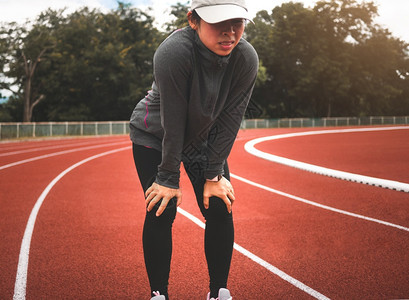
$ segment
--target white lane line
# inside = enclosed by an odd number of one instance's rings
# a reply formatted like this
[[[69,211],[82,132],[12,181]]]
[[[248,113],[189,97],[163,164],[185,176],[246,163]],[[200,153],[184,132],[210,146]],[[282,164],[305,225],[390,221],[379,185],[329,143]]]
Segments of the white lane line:
[[[48,185],[37,200],[30,214],[26,227],[22,241],[19,257],[17,272],[14,290],[13,300],[22,300],[26,298],[27,274],[28,267],[30,246],[36,218],[44,200],[50,191],[60,179],[64,177],[68,173],[74,169],[81,165],[97,158],[118,152],[130,149],[132,147],[128,146],[122,148],[116,149],[95,155],[85,159],[73,165],[62,172],[48,184]]]
[[[39,151],[55,149],[61,148],[76,147],[86,145],[94,144],[98,144],[98,140],[93,140],[93,141],[77,143],[71,143],[48,146],[45,146],[27,149],[19,150],[17,150],[9,152],[0,153],[0,157],[20,154]]]
[[[123,142],[119,142],[103,144],[72,149],[48,154],[35,157],[15,162],[0,166],[0,170],[1,170],[19,165],[30,162],[38,160],[56,156],[75,152],[80,151],[87,150],[104,147],[110,146],[114,146],[123,144],[127,143],[129,145],[130,141],[125,141]]]
[[[274,162],[318,174],[349,181],[371,185],[394,190],[406,192],[409,192],[409,184],[401,182],[356,174],[323,167],[302,162],[274,155],[261,151],[255,148],[256,144],[267,141],[300,136],[325,134],[357,132],[379,131],[392,130],[408,130],[409,127],[381,127],[379,128],[363,128],[315,131],[292,133],[258,138],[250,141],[245,144],[245,150],[249,153],[255,156]]]
[[[255,262],[259,265],[263,267],[272,273],[278,276],[282,279],[288,282],[294,286],[315,298],[323,300],[329,298],[318,292],[301,282],[272,265],[266,261],[252,253],[236,243],[234,243],[234,249],[243,255]],[[205,230],[205,224],[201,220],[179,207],[177,208],[178,212]]]
[[[14,290],[13,300],[22,300],[26,299],[27,275],[28,269],[29,255],[32,236],[37,216],[40,209],[45,199],[48,194],[58,181],[62,179],[65,175],[77,167],[94,159],[131,148],[130,146],[113,150],[96,155],[83,160],[73,165],[62,172],[55,178],[48,185],[37,200],[30,214],[24,234],[20,251],[16,278]],[[270,264],[239,245],[235,243],[233,248],[265,268],[300,289],[317,299],[325,300],[329,298],[316,291]],[[197,218],[180,208],[178,208],[178,212],[188,218],[203,229],[205,228],[205,224]]]
[[[241,177],[234,174],[230,174],[232,178],[239,180],[248,184],[282,196],[304,203],[310,205],[338,213],[365,220],[402,230],[409,232],[409,228],[399,225],[388,222],[354,213],[324,205],[296,196],[274,189],[260,184]]]

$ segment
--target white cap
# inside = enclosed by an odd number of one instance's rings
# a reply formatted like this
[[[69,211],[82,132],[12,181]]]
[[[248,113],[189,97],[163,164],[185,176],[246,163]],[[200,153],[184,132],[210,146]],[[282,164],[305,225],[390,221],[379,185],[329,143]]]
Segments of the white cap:
[[[245,0],[192,0],[191,7],[191,11],[196,10],[197,14],[206,22],[212,24],[221,22],[227,20],[231,19],[242,18],[247,19],[251,21],[248,15],[248,11]]]

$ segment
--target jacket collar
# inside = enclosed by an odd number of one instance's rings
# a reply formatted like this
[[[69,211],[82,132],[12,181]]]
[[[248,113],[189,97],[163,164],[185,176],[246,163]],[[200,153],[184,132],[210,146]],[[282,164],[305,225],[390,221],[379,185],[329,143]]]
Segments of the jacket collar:
[[[197,32],[192,29],[191,29],[194,33],[194,39],[195,47],[204,65],[207,67],[218,69],[222,69],[222,68],[226,67],[229,62],[229,61],[231,54],[230,54],[226,56],[220,56],[216,54],[210,50],[203,44],[198,35]]]

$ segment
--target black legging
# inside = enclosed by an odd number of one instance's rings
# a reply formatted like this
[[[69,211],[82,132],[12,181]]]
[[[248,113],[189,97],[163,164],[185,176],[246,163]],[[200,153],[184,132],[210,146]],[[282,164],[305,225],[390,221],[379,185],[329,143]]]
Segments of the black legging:
[[[203,203],[203,189],[205,181],[203,174],[202,162],[194,161],[184,161],[184,166],[194,189],[199,207],[206,221],[205,240],[204,245],[210,280],[210,286],[211,296],[216,298],[219,289],[227,286],[227,280],[231,262],[234,238],[233,215],[228,213],[225,203],[219,198],[211,196],[209,209],[205,209]],[[175,198],[169,202],[167,207],[160,217],[154,216],[160,203],[152,210],[146,214],[143,232],[143,244],[145,263],[152,291],[158,291],[168,299],[168,286],[172,249],[172,225],[176,215],[176,202]],[[133,144],[133,152],[135,164],[144,193],[150,187],[155,180],[158,166],[161,162],[161,152],[154,149]],[[224,177],[230,180],[227,162],[225,162]]]

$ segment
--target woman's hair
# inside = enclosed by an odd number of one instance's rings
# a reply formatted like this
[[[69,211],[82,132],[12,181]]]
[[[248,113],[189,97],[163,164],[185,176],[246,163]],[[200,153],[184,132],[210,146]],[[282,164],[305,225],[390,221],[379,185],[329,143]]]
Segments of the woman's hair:
[[[200,26],[201,17],[200,17],[196,11],[197,10],[193,10],[192,13],[191,18],[194,23],[198,26]]]

